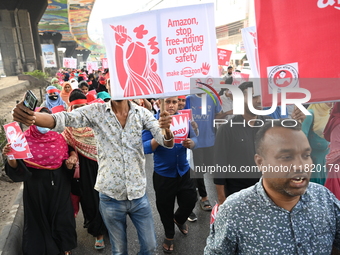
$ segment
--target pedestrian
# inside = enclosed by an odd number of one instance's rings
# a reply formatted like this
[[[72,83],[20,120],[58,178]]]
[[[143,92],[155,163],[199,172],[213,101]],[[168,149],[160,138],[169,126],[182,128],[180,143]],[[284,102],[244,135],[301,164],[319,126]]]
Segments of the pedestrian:
[[[194,127],[199,130],[198,141],[194,150],[193,151],[193,158],[195,169],[201,167],[208,167],[213,165],[214,146],[215,140],[214,118],[220,119],[222,109],[220,105],[213,102],[218,99],[216,98],[213,99],[209,96],[207,96],[207,112],[204,116],[201,111],[202,105],[202,94],[194,95],[190,95],[186,97],[186,105],[185,109],[191,109],[194,121]],[[208,197],[204,181],[204,173],[199,171],[192,171],[192,177],[193,177],[200,196],[201,198],[199,202],[202,210],[207,211],[211,211],[212,207]],[[194,212],[189,216],[193,219],[197,219],[197,218]]]
[[[333,108],[326,126],[324,130],[324,138],[330,143],[329,148],[329,153],[326,157],[326,162],[327,178],[325,183],[325,187],[327,187],[339,200],[340,198],[340,160],[339,156],[340,146],[340,103],[336,102]]]
[[[69,151],[67,144],[61,135],[46,128],[35,125],[31,125],[24,133],[31,152],[34,157],[23,160],[8,160],[5,167],[7,175],[15,182],[24,181],[23,201],[24,205],[24,221],[22,245],[23,255],[58,255],[62,252],[64,254],[71,254],[71,250],[77,247],[77,237],[75,227],[75,222],[70,194],[71,190],[71,179],[73,174],[72,170],[77,160],[77,157],[74,151]],[[5,155],[11,151],[10,143],[6,145],[3,151]],[[37,112],[44,112],[49,116],[50,111],[46,108],[38,108]]]
[[[197,141],[195,133],[189,124],[190,131],[187,138],[181,143],[176,143],[171,150],[166,149],[158,144],[149,131],[143,131],[144,154],[148,154],[153,153],[154,157],[154,163],[153,184],[156,196],[156,204],[165,232],[165,237],[163,243],[163,252],[170,253],[174,251],[175,223],[183,235],[188,235],[188,227],[185,222],[195,206],[197,199],[196,189],[193,181],[190,177],[190,169],[189,164],[186,158],[187,154],[187,149],[193,149]],[[177,110],[179,101],[177,96],[164,99],[165,109],[169,114],[174,115],[178,114]],[[177,199],[178,207],[174,213],[175,199]],[[156,120],[160,117],[156,114]]]
[[[230,255],[235,254],[241,255],[246,254],[283,254],[287,255],[304,254],[326,255],[331,254],[338,254],[340,247],[340,202],[328,189],[318,184],[309,182],[311,174],[312,162],[310,155],[311,149],[306,136],[301,130],[301,124],[295,121],[285,121],[282,125],[282,120],[273,122],[266,122],[256,134],[255,144],[256,150],[255,163],[262,172],[262,178],[255,185],[229,196],[225,202],[219,207],[216,218],[212,225],[204,252],[205,255],[220,254]]]
[[[34,124],[62,132],[66,126],[75,128],[88,127],[92,128],[97,141],[98,157],[98,173],[95,188],[99,193],[100,201],[100,211],[109,233],[112,250],[112,254],[127,254],[126,218],[128,214],[137,230],[140,246],[140,254],[152,254],[156,246],[155,230],[150,206],[146,193],[145,159],[141,134],[144,129],[150,130],[157,143],[168,148],[173,148],[173,135],[170,130],[171,116],[165,111],[161,113],[158,122],[154,117],[151,112],[126,100],[112,100],[104,104],[97,103],[85,106],[71,112],[60,112],[51,115],[39,113],[35,113],[20,103],[13,109],[13,119],[29,126]]]
[[[311,156],[316,169],[312,173],[311,178],[311,182],[315,182],[324,185],[327,177],[326,164],[326,156],[329,152],[329,143],[324,137],[323,132],[330,116],[330,111],[334,103],[321,103],[317,104],[311,104],[307,110],[312,114],[307,116],[302,125],[302,130],[306,135],[311,146],[312,150]]]
[[[73,148],[77,154],[79,165],[78,163],[75,170],[76,172],[78,181],[77,194],[80,198],[80,202],[84,219],[83,227],[87,229],[88,233],[96,238],[94,247],[98,250],[105,248],[104,239],[104,235],[107,231],[99,210],[99,193],[94,188],[98,171],[97,154],[96,141],[92,129],[88,127],[78,128],[66,127],[62,134],[69,146]],[[85,95],[79,90],[73,90],[69,98],[70,102],[70,111],[74,110],[87,105],[87,100]]]
[[[69,106],[69,97],[71,93],[72,89],[71,84],[70,82],[65,82],[63,85],[63,87],[60,93],[60,95],[63,101],[66,103],[67,107]]]
[[[52,111],[52,108],[59,106],[63,106],[65,111],[67,109],[67,105],[66,104],[62,99],[60,95],[60,91],[54,86],[48,86],[46,89],[45,99],[40,106],[41,107],[46,107],[50,110]]]
[[[88,102],[94,101],[96,98],[96,96],[90,93],[89,92],[89,86],[87,82],[86,81],[82,81],[78,84],[79,90],[80,88],[82,92],[83,92],[86,97]]]

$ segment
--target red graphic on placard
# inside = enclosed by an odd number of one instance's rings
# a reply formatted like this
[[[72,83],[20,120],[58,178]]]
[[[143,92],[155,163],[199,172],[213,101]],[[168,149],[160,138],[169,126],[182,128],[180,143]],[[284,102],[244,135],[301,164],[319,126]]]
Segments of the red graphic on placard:
[[[188,114],[189,118],[189,120],[193,120],[192,114],[192,110],[190,109],[184,109],[182,110],[178,110],[178,113],[181,114]]]
[[[141,41],[133,42],[131,37],[129,36],[126,28],[121,25],[111,27],[115,32],[116,47],[115,48],[115,59],[117,75],[121,87],[124,91],[124,96],[127,97],[143,95],[163,93],[163,89],[162,82],[157,73],[157,64],[155,59],[151,58],[149,52]],[[144,30],[144,25],[141,25],[133,30],[136,34],[137,39],[141,39],[148,34],[148,30]],[[155,41],[157,37],[152,37],[149,41],[148,45],[152,51],[151,54],[159,54],[159,49],[155,46],[159,43]],[[123,46],[128,41],[129,45],[126,47]]]
[[[207,75],[209,72],[210,68],[210,64],[206,63],[202,63],[202,66],[201,71],[203,75]]]
[[[31,153],[25,136],[17,122],[14,122],[4,125],[4,127],[6,134],[7,141],[11,144],[11,150],[9,154],[7,154],[8,158],[12,160],[13,159],[24,159],[31,158],[33,157]]]
[[[274,84],[278,87],[285,87],[290,85],[292,81],[293,77],[293,75],[290,71],[286,70],[281,70],[274,74],[273,78]]]
[[[182,114],[174,115],[172,117],[172,122],[170,126],[170,130],[173,132],[175,140],[174,138],[174,141],[176,143],[180,143],[185,140],[188,136],[189,128],[189,115],[186,113]]]

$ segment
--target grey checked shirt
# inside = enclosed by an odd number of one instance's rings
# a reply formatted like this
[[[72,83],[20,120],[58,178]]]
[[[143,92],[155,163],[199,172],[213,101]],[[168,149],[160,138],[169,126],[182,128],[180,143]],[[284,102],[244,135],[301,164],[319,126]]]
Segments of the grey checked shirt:
[[[145,193],[146,186],[145,163],[145,159],[142,140],[142,131],[145,129],[150,131],[155,139],[160,145],[164,146],[162,131],[152,113],[146,109],[138,106],[129,102],[130,109],[124,130],[122,127],[111,107],[111,101],[104,104],[95,103],[78,109],[71,112],[61,112],[52,115],[56,121],[56,125],[53,131],[62,132],[65,127],[72,127],[76,128],[85,127],[89,127],[93,129],[97,143],[99,169],[95,187],[96,190],[104,194],[117,200],[129,200],[141,198]]]
[[[236,254],[283,255],[304,254],[327,255],[331,254],[332,246],[340,248],[340,202],[329,190],[318,184],[310,183],[304,195],[302,195],[300,200],[290,212],[276,205],[267,195],[262,185],[262,179],[258,183],[251,187],[243,190],[230,196],[220,207],[215,221],[211,227],[211,231],[207,241],[204,253],[205,255],[216,254]]]

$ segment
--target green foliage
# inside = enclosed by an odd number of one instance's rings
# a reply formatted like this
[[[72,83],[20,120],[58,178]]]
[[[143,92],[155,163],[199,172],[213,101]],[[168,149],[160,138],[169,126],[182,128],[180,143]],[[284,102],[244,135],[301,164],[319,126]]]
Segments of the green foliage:
[[[48,78],[48,74],[45,73],[39,70],[35,70],[32,72],[25,72],[23,73],[27,75],[31,75],[31,76],[36,78],[40,80],[44,80]]]

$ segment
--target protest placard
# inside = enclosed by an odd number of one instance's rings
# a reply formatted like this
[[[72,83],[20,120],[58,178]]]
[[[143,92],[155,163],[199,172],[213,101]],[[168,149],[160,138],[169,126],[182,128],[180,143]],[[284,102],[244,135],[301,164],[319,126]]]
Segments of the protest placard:
[[[11,150],[7,155],[10,160],[17,159],[24,159],[31,158],[33,157],[28,146],[26,138],[19,125],[17,122],[13,122],[3,126],[5,131],[7,140],[11,145]]]
[[[230,56],[231,58],[232,51],[227,50],[218,48],[217,50],[218,52],[217,51],[218,59],[218,65],[229,66]]]
[[[77,59],[73,58],[63,58],[63,67],[68,68],[75,68],[73,69],[77,68]]]
[[[189,117],[187,113],[183,114],[172,115],[172,122],[170,126],[170,130],[173,132],[174,136],[174,142],[176,143],[180,143],[184,141],[188,136],[189,130]]]
[[[182,110],[178,110],[178,113],[181,114],[188,114],[189,118],[189,120],[193,120],[192,115],[192,110],[190,109],[184,109]]]
[[[104,69],[108,68],[108,59],[106,58],[102,58],[102,69]]]
[[[214,4],[203,4],[156,10],[113,18],[103,19],[104,36],[111,77],[111,93],[113,99],[136,98],[156,98],[190,94],[190,77],[218,77],[216,38],[214,20]]]
[[[278,89],[287,88],[291,89],[302,88],[308,90],[311,94],[311,98],[308,102],[314,102],[335,101],[340,99],[339,80],[340,48],[335,46],[335,42],[339,41],[340,37],[340,6],[339,1],[331,0],[317,0],[313,1],[307,0],[287,0],[283,1],[269,0],[255,0],[256,24],[261,83],[263,106],[271,106],[273,93],[273,89]],[[291,94],[290,98],[299,98],[299,95]],[[280,102],[280,96],[277,101]]]

